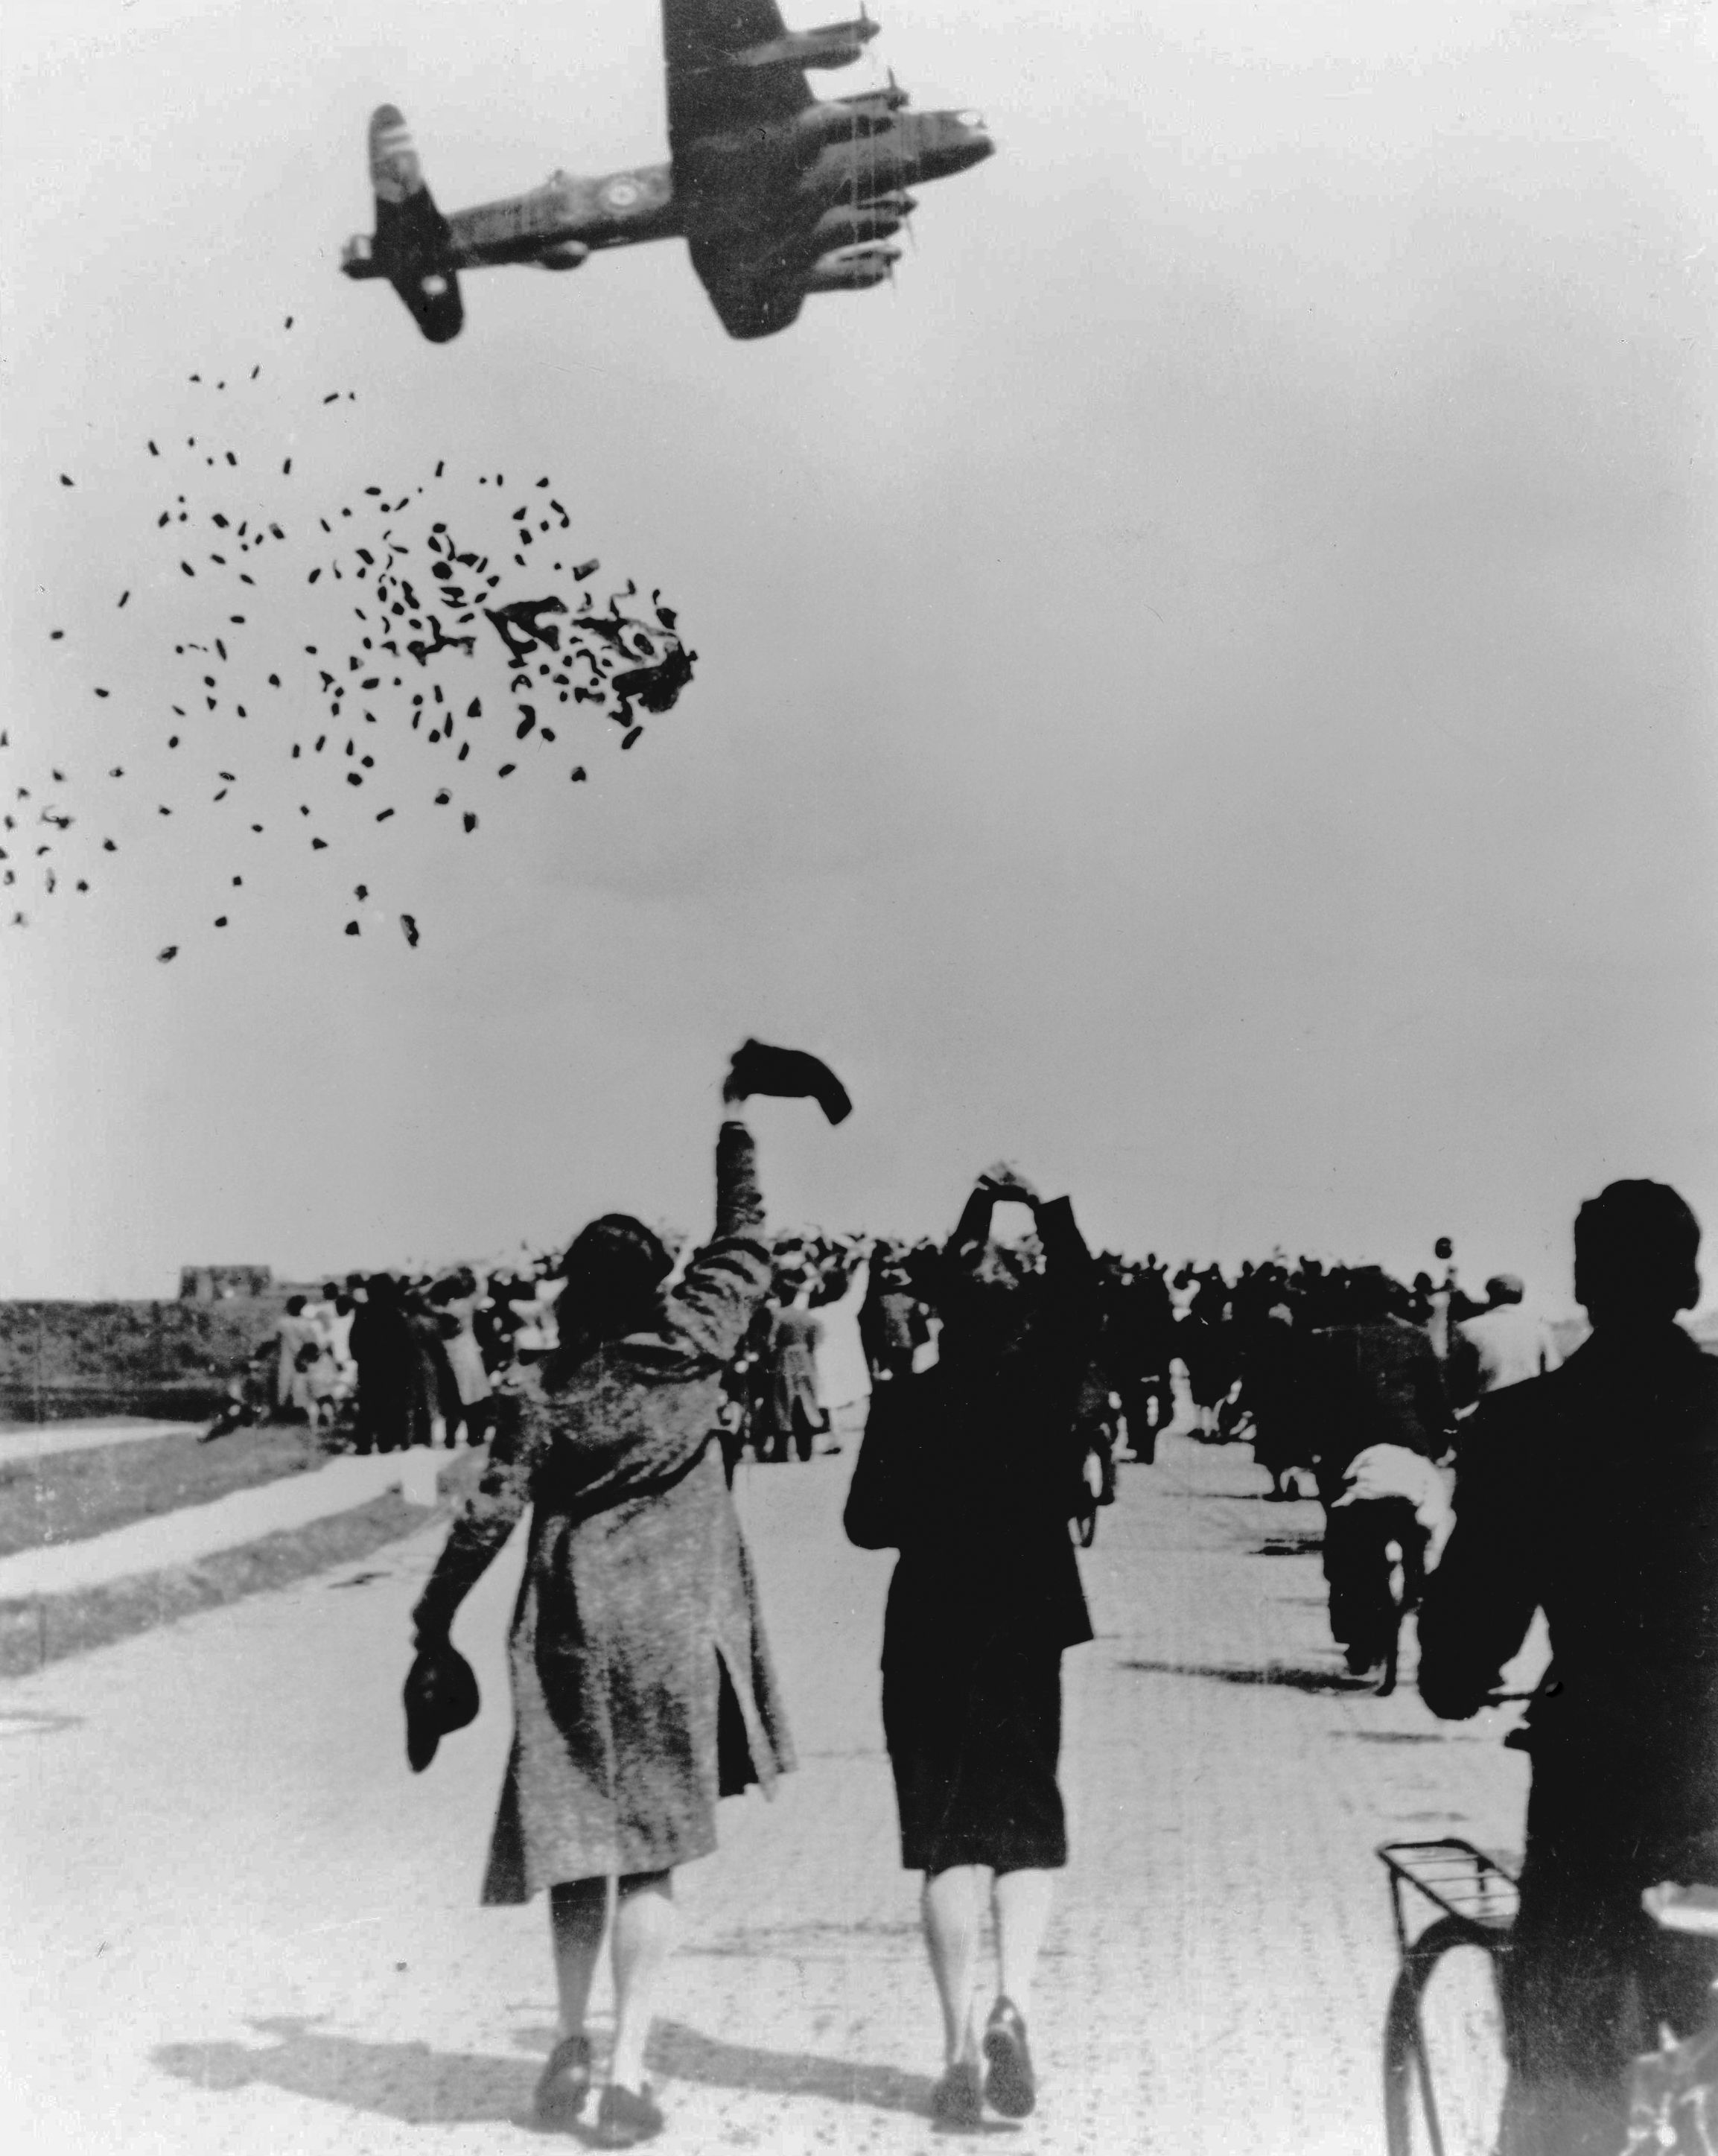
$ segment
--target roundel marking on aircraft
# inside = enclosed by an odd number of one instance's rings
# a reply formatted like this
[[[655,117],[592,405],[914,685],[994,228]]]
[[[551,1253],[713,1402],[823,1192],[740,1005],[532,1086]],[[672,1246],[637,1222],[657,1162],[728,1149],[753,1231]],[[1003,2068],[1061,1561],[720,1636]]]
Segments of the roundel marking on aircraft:
[[[631,207],[638,200],[641,191],[638,183],[629,177],[618,177],[608,182],[603,189],[603,199],[608,207],[616,209],[624,209]]]

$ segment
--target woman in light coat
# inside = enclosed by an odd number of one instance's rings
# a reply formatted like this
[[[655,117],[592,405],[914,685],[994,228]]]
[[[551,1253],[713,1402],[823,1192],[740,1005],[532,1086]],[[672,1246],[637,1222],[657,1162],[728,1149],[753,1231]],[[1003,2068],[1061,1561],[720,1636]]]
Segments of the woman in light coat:
[[[618,1881],[612,1953],[616,1992],[615,2041],[596,2123],[603,2146],[628,2146],[659,2132],[664,2120],[641,2074],[658,1982],[672,1942],[674,1870],[715,1848],[717,1798],[773,1780],[793,1763],[762,1627],[751,1564],[726,1481],[719,1440],[721,1376],[770,1284],[751,1134],[731,1116],[718,1137],[716,1235],[666,1293],[671,1260],[658,1238],[635,1219],[608,1214],[584,1229],[569,1250],[557,1350],[514,1381],[479,1491],[457,1521],[415,1614],[420,1652],[444,1643],[455,1608],[531,1504],[530,1544],[509,1650],[516,1727],[482,1893],[486,1902],[520,1903],[548,1889],[562,2030],[536,2092],[539,2123],[566,2128],[578,2117],[592,2077],[586,2010],[607,1921],[609,1880]]]

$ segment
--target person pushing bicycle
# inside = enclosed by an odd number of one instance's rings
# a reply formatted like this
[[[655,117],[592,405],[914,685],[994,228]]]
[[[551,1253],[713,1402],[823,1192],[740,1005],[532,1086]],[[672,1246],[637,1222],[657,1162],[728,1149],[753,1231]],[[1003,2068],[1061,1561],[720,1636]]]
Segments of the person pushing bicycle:
[[[1642,1908],[1642,1893],[1664,1881],[1718,1882],[1718,1367],[1674,1321],[1699,1300],[1699,1224],[1680,1195],[1662,1183],[1615,1183],[1580,1209],[1574,1227],[1576,1292],[1592,1320],[1592,1337],[1558,1370],[1487,1397],[1477,1409],[1457,1486],[1455,1530],[1427,1587],[1419,1620],[1419,1691],[1434,1715],[1465,1720],[1493,1695],[1538,1609],[1548,1620],[1553,1661],[1529,1708],[1526,1740],[1533,1763],[1519,1912],[1500,1975],[1509,2076],[1498,2156],[1616,2156],[1628,2135],[1628,2070],[1664,2027],[1686,2037],[1703,2023],[1718,1967],[1718,1938],[1662,1928]]]

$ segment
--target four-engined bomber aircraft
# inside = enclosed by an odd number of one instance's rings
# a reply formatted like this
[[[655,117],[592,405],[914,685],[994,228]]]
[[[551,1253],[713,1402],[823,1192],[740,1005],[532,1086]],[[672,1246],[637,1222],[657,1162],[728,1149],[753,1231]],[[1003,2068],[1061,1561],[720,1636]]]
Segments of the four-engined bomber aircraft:
[[[432,342],[453,339],[464,321],[458,272],[481,265],[522,262],[570,270],[602,249],[676,236],[688,239],[693,264],[726,330],[736,339],[767,336],[792,324],[808,293],[865,289],[889,277],[900,250],[885,244],[915,208],[909,187],[965,170],[992,154],[993,145],[976,114],[906,111],[907,94],[895,86],[827,101],[813,97],[805,72],[857,61],[879,26],[869,18],[790,33],[774,0],[662,0],[670,162],[588,179],[559,173],[528,194],[443,216],[430,196],[402,115],[389,105],[374,113],[368,134],[377,230],[348,243],[341,266],[349,277],[387,279]]]

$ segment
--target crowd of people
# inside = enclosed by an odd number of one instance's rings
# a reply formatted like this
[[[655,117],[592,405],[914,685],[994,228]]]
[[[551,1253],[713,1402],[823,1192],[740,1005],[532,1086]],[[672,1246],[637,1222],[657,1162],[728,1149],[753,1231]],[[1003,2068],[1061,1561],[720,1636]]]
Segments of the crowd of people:
[[[522,1275],[460,1266],[442,1275],[351,1274],[312,1293],[291,1294],[275,1327],[228,1381],[227,1401],[208,1437],[269,1419],[300,1420],[352,1450],[387,1452],[419,1445],[482,1444],[491,1428],[495,1379],[521,1360],[541,1354],[554,1343],[553,1310],[563,1283],[544,1267]]]
[[[1435,1715],[1462,1718],[1491,1700],[1536,1610],[1548,1620],[1554,1659],[1528,1713],[1534,1774],[1516,1945],[1505,1969],[1505,2156],[1614,2156],[1627,2066],[1659,2026],[1686,2033],[1700,2021],[1718,1941],[1662,1934],[1648,1915],[1673,1881],[1718,1882],[1718,1370],[1674,1321],[1699,1295],[1694,1216],[1662,1184],[1613,1183],[1576,1222],[1576,1285],[1591,1337],[1541,1323],[1511,1275],[1466,1295],[1442,1245],[1443,1279],[1274,1256],[1236,1270],[1089,1253],[1066,1199],[1048,1201],[1005,1163],[981,1175],[946,1244],[765,1233],[745,1093],[808,1088],[729,1081],[712,1240],[680,1252],[630,1215],[607,1214],[526,1273],[357,1279],[290,1302],[261,1359],[271,1407],[315,1420],[339,1412],[361,1448],[490,1440],[487,1460],[419,1601],[407,1702],[413,1766],[477,1712],[476,1684],[449,1639],[459,1604],[528,1508],[530,1545],[510,1642],[515,1736],[491,1840],[485,1899],[513,1903],[546,1891],[562,2027],[536,2099],[540,2125],[572,2130],[597,2082],[586,2012],[605,1938],[613,1964],[617,2023],[592,2130],[599,2146],[628,2147],[662,2130],[643,2056],[673,1932],[675,1870],[715,1848],[716,1799],[791,1770],[794,1756],[731,1487],[740,1458],[782,1464],[858,1443],[844,1522],[855,1543],[898,1552],[884,1630],[881,1700],[905,1867],[921,1874],[924,1937],[942,2015],[945,2064],[931,2107],[946,2129],[1027,2116],[1037,2097],[1028,2031],[1036,1967],[1067,1842],[1059,1781],[1062,1655],[1092,1635],[1074,1553],[1115,1489],[1117,1457],[1151,1463],[1171,1421],[1209,1444],[1248,1439],[1275,1496],[1320,1500],[1331,1632],[1356,1681],[1392,1686],[1401,1611],[1421,1606],[1419,1687]],[[987,1909],[997,1962],[988,2011],[979,1976]],[[998,1232],[997,1208],[1030,1215],[1030,1232]]]
[[[1346,1467],[1328,1342],[1356,1329],[1405,1323],[1425,1337],[1439,1363],[1446,1406],[1459,1417],[1486,1390],[1555,1367],[1561,1356],[1554,1330],[1524,1308],[1521,1281],[1509,1275],[1490,1281],[1484,1301],[1466,1296],[1449,1266],[1440,1284],[1423,1271],[1406,1285],[1372,1265],[1244,1260],[1230,1278],[1217,1263],[1168,1267],[1153,1251],[1138,1261],[1105,1250],[1092,1261],[1093,1347],[1080,1405],[1095,1484],[1110,1491],[1116,1456],[1148,1462],[1177,1410],[1177,1379],[1193,1435],[1209,1441],[1249,1439],[1277,1498],[1294,1495],[1297,1471],[1330,1502]],[[355,1273],[289,1298],[277,1327],[228,1382],[228,1401],[210,1435],[271,1418],[300,1420],[359,1451],[484,1441],[491,1429],[495,1386],[553,1353],[566,1281],[561,1257],[548,1252],[504,1269],[459,1265],[444,1273]],[[936,1243],[810,1230],[770,1237],[770,1286],[725,1369],[719,1422],[727,1459],[780,1464],[841,1450],[858,1441],[874,1388],[934,1366],[943,1321],[938,1284],[942,1253]],[[1023,1279],[1042,1269],[1043,1254],[1030,1233],[1000,1245],[1000,1262]]]
[[[1427,1566],[1449,1536],[1454,1452],[1464,1420],[1482,1394],[1555,1368],[1562,1357],[1553,1331],[1526,1310],[1519,1278],[1495,1276],[1480,1301],[1461,1290],[1444,1244],[1444,1277],[1397,1281],[1379,1267],[1273,1257],[1235,1269],[1097,1254],[1086,1276],[1087,1348],[1071,1423],[1083,1485],[1077,1529],[1090,1543],[1099,1507],[1114,1500],[1117,1459],[1152,1462],[1159,1435],[1182,1413],[1192,1435],[1209,1443],[1247,1440],[1279,1500],[1308,1485],[1326,1509],[1324,1553],[1332,1633],[1357,1678],[1392,1689],[1400,1609],[1416,1605]],[[213,1435],[268,1415],[300,1419],[359,1452],[486,1441],[507,1387],[556,1353],[562,1323],[577,1324],[564,1261],[546,1253],[507,1270],[357,1276],[289,1299],[276,1329],[237,1378]],[[731,1480],[740,1459],[782,1465],[853,1446],[864,1433],[874,1395],[936,1368],[947,1321],[950,1274],[939,1245],[810,1231],[769,1237],[767,1285],[723,1368],[713,1419]],[[992,1270],[1018,1287],[1043,1275],[1046,1255],[1033,1230],[995,1243]],[[671,1285],[690,1250],[677,1237],[668,1241]]]

